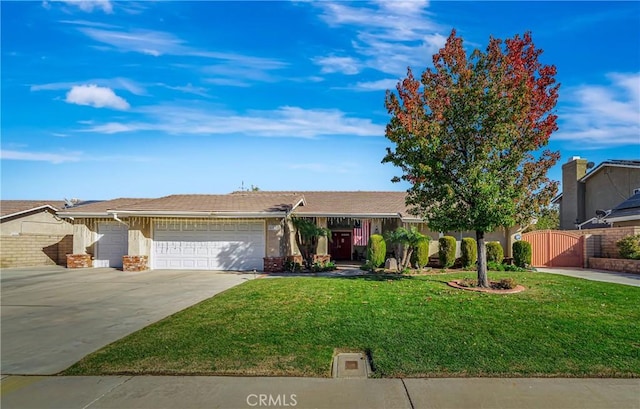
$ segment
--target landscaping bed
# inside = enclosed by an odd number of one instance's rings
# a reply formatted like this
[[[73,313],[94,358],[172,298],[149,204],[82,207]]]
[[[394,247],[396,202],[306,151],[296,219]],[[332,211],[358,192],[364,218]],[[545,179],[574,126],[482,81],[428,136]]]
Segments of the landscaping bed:
[[[65,375],[148,374],[266,375],[330,377],[332,355],[337,351],[362,351],[371,356],[375,377],[523,376],[568,377],[640,377],[640,313],[637,308],[638,288],[535,273],[490,273],[491,280],[511,277],[528,289],[520,294],[501,295],[457,290],[448,286],[445,282],[473,277],[473,273],[410,276],[394,275],[368,275],[357,277],[313,278],[303,277],[253,280],[176,314],[116,342],[89,356],[65,371]]]

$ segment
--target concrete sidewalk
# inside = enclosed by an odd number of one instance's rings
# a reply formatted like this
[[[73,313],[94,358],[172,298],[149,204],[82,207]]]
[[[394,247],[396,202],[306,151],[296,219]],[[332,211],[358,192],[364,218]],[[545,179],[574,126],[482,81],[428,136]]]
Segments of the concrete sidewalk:
[[[539,272],[557,274],[590,280],[635,286],[640,286],[640,274],[636,274],[597,270],[593,269],[558,267],[559,268],[553,267],[549,268],[535,268]]]
[[[246,377],[158,376],[68,377],[9,376],[2,379],[0,401],[2,409],[21,408],[63,408],[67,409],[126,408],[251,408],[260,407],[283,408],[346,408],[350,409],[405,408],[413,409],[430,408],[537,408],[587,409],[596,408],[640,409],[640,379],[634,379],[474,378],[422,379],[341,379]]]

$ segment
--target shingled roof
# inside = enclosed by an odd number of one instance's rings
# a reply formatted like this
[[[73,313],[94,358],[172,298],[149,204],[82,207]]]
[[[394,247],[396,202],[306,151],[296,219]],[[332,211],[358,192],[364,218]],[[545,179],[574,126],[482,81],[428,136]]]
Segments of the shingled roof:
[[[5,218],[14,216],[34,210],[42,208],[49,207],[53,210],[59,210],[64,208],[66,202],[59,200],[0,200],[0,217]]]

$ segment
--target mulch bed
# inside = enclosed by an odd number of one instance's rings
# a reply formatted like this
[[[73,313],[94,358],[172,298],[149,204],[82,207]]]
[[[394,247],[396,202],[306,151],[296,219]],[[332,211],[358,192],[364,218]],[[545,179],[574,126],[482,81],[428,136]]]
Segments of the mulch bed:
[[[459,284],[459,280],[455,280],[446,283],[453,288],[471,291],[491,293],[492,294],[512,294],[521,292],[526,289],[523,285],[518,285],[512,289],[497,289],[477,287],[466,287]]]

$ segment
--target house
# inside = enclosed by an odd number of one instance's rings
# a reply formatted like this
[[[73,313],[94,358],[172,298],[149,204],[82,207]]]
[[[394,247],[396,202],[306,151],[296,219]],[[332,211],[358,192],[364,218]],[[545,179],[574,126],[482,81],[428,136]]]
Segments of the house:
[[[559,205],[560,211],[560,229],[567,230],[608,227],[612,225],[619,226],[622,221],[604,218],[610,211],[640,191],[640,160],[607,160],[598,165],[576,156],[572,158],[562,166],[562,193],[551,202]],[[631,225],[640,225],[637,220],[633,221],[627,220],[631,222]]]
[[[69,222],[58,217],[56,213],[65,207],[65,201],[45,200],[0,200],[0,268],[63,264],[66,262],[66,254],[71,252],[73,228]]]
[[[297,192],[287,191],[269,192],[259,191],[214,195],[174,195],[153,199],[122,198],[61,210],[58,215],[70,221],[73,226],[73,254],[68,256],[68,267],[110,266],[122,268],[127,271],[155,269],[252,270],[280,269],[286,257],[300,254],[296,244],[291,217],[312,218],[320,227],[330,228],[332,237],[320,239],[316,253],[337,260],[359,260],[364,254],[370,234],[387,232],[399,226],[415,226],[435,240],[442,234],[431,232],[422,220],[410,214],[405,204],[405,192]],[[508,253],[512,237],[505,237],[513,232],[500,230],[494,234]],[[437,252],[437,241],[433,240],[432,252]]]
[[[640,226],[640,189],[637,188],[638,192],[612,209],[604,218],[604,221],[615,227]]]

